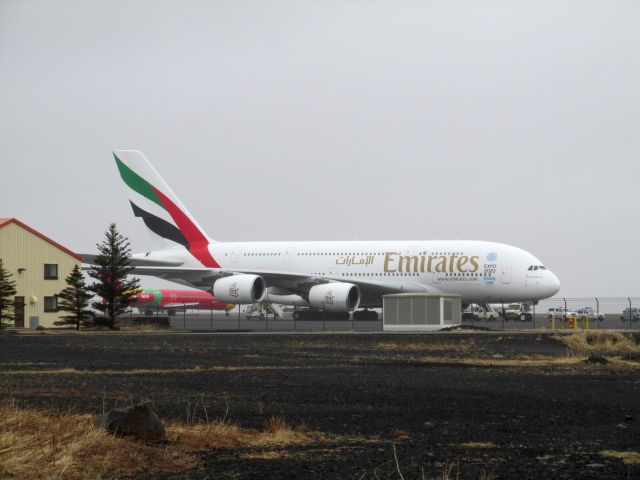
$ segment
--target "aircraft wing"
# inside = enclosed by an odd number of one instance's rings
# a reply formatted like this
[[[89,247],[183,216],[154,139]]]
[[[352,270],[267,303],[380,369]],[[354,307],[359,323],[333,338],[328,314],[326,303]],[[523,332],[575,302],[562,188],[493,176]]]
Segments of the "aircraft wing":
[[[361,304],[378,304],[381,295],[392,293],[428,291],[427,287],[421,284],[409,282],[401,285],[385,285],[380,281],[372,279],[363,279],[326,276],[316,276],[303,273],[258,270],[250,269],[221,269],[201,267],[187,267],[140,265],[142,259],[137,259],[134,263],[135,267],[131,274],[153,276],[186,285],[209,288],[220,278],[240,274],[252,274],[261,276],[266,282],[267,287],[276,287],[305,296],[313,286],[326,283],[335,282],[350,283],[358,286],[361,293]],[[83,256],[84,260],[89,256]],[[158,261],[148,261],[153,263]]]
[[[255,274],[263,277],[268,287],[277,287],[287,289],[293,293],[297,293],[306,296],[310,288],[316,285],[325,283],[336,282],[347,283],[356,285],[360,289],[361,295],[361,305],[376,305],[380,304],[380,299],[383,294],[414,292],[423,292],[430,291],[427,286],[414,282],[409,282],[397,285],[385,285],[380,281],[372,279],[362,279],[352,278],[346,279],[341,277],[323,276],[311,276],[307,274],[272,271],[248,270],[238,270],[233,273]]]
[[[131,258],[131,264],[135,266],[143,266],[170,267],[177,267],[183,264],[183,262],[179,260],[159,260],[155,259],[135,258]],[[91,265],[95,265],[95,260],[98,255],[92,254],[80,254],[82,258],[83,263]]]
[[[220,269],[215,269],[203,267],[175,267],[153,266],[135,266],[130,275],[137,275],[153,276],[186,285],[191,285],[201,287],[211,287],[217,279],[229,274]]]

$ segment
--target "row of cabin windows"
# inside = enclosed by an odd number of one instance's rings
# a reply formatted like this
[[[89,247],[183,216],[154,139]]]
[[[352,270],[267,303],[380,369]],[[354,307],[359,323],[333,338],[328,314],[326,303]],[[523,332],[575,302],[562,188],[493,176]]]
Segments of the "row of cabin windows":
[[[416,273],[405,272],[403,273],[342,273],[342,276],[348,277],[357,276],[417,276],[420,274]]]
[[[331,252],[304,252],[300,253],[297,253],[297,256],[335,256],[358,255],[384,255],[384,252],[337,252],[339,253]],[[460,256],[464,254],[461,252],[437,252],[430,255],[439,256],[452,255],[456,255]],[[423,251],[416,254],[410,253],[410,255],[426,255],[428,251]]]
[[[383,255],[383,252],[356,252],[346,253],[324,252],[299,252],[296,256],[335,256],[358,255]]]
[[[419,273],[405,272],[399,272],[377,273],[342,273],[341,275],[346,277],[355,276],[419,276]],[[446,276],[459,277],[481,277],[484,275],[480,273],[445,273]]]
[[[333,252],[299,252],[295,255],[300,256],[335,256],[358,255],[383,255],[383,252],[343,252],[339,253]],[[281,256],[283,253],[273,252],[253,252],[249,253],[244,253],[243,256]],[[431,254],[436,256],[453,255],[462,255],[462,252],[438,252]],[[425,251],[423,252],[418,252],[417,255],[425,255],[428,253]],[[544,267],[540,267],[540,268],[544,269]]]

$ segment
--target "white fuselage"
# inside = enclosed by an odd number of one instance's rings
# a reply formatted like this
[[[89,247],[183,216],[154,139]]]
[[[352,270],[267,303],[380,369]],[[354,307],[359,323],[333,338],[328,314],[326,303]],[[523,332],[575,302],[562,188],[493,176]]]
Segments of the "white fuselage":
[[[519,248],[504,244],[480,241],[457,241],[403,241],[299,242],[237,242],[211,243],[208,250],[224,270],[245,270],[305,274],[315,278],[379,286],[385,289],[410,292],[431,291],[460,294],[464,302],[491,303],[518,301],[535,301],[552,296],[560,290],[558,278],[533,255]],[[375,307],[383,305],[381,295],[367,293],[364,287],[360,307]],[[151,252],[147,258],[176,258],[178,251],[172,250]],[[197,265],[197,261],[184,250],[180,249],[189,258],[186,264]]]

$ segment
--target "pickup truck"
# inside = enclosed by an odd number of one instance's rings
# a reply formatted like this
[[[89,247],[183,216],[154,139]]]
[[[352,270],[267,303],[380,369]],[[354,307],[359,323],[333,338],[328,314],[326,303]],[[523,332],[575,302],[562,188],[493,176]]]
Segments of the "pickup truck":
[[[532,321],[532,314],[524,304],[517,303],[507,304],[507,306],[505,309],[504,316],[505,320],[511,320],[509,319],[524,321]]]
[[[602,313],[596,314],[592,308],[588,307],[584,307],[584,308],[576,310],[576,317],[582,320],[589,319],[590,321],[595,320],[602,321],[605,319],[605,315]]]
[[[632,320],[636,323],[640,318],[640,308],[625,308],[621,315],[621,320],[626,321]]]
[[[486,309],[481,306],[474,304],[472,304],[464,310],[463,309],[462,316],[463,320],[473,320],[477,321],[482,319],[489,320],[494,320],[498,319],[499,315],[495,310],[491,309]]]
[[[578,318],[577,313],[563,307],[555,307],[553,308],[549,308],[548,313],[548,317],[549,321],[553,320],[553,319],[557,320],[561,320],[564,318]]]

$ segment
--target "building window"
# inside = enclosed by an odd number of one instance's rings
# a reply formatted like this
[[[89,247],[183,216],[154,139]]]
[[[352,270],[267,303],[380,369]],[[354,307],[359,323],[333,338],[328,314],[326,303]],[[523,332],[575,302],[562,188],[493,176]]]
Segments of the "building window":
[[[47,312],[56,312],[58,311],[57,298],[56,296],[45,296],[44,299],[44,311]]]
[[[44,264],[44,279],[58,279],[58,264]]]

